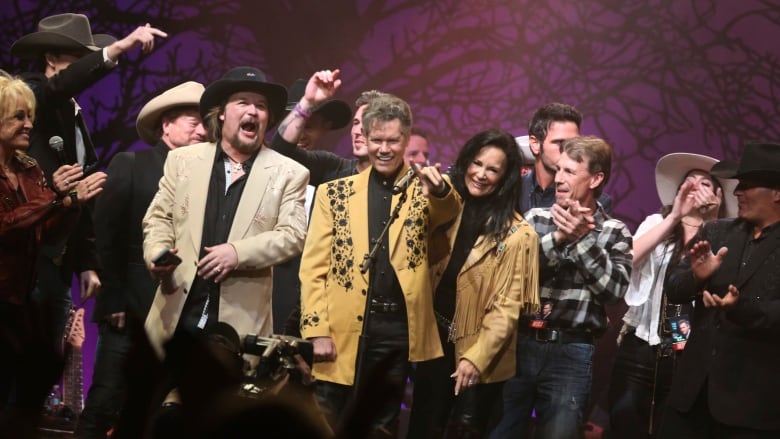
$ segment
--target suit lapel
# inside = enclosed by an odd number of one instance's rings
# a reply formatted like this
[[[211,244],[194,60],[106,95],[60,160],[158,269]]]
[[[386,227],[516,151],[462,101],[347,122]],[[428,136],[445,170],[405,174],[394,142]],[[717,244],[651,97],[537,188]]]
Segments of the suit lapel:
[[[475,242],[474,246],[467,256],[461,269],[461,273],[469,269],[482,259],[485,255],[491,251],[497,246],[496,242],[487,240],[484,235],[480,235]],[[449,245],[450,254],[447,256],[448,262],[452,251],[455,245],[455,241],[457,237],[457,232],[460,228],[464,209],[461,209],[461,211],[456,218],[454,224],[447,228],[446,234]]]
[[[242,239],[247,233],[258,211],[259,207],[271,178],[277,176],[279,164],[275,158],[264,145],[255,158],[238,205],[228,238],[229,241]]]
[[[733,281],[735,274],[740,272],[741,256],[743,252],[745,244],[745,235],[739,226],[732,226],[725,229],[726,237],[722,245],[728,248],[728,252],[717,272],[718,274],[727,276],[729,278],[724,282],[726,286]],[[713,246],[712,251],[715,253],[720,250]]]
[[[348,199],[349,223],[351,230],[355,262],[358,268],[358,273],[363,262],[363,258],[370,251],[368,226],[368,222],[360,219],[367,218],[368,206],[368,180],[370,173],[370,167],[369,170],[359,174],[354,178],[353,193]],[[362,275],[365,282],[368,283],[368,272]],[[390,237],[392,243],[392,232]]]
[[[473,249],[469,253],[461,271],[465,271],[469,269],[495,248],[497,244],[495,241],[486,239],[486,238],[483,234],[477,238]]]
[[[84,160],[85,166],[95,165],[97,161],[97,155],[90,134],[83,117],[82,111],[80,110],[76,112],[75,118],[76,124],[82,134],[82,138],[84,145],[84,152],[85,156]]]
[[[780,233],[774,231],[761,241],[753,251],[748,262],[743,269],[739,271],[739,275],[735,286],[740,289],[755,273],[758,268],[762,266],[772,252],[778,249],[778,239],[780,239]],[[734,259],[738,265],[741,260],[742,252],[745,246],[745,241],[743,236],[741,240],[742,244]],[[737,234],[735,233],[730,236],[730,242]],[[728,250],[731,251],[731,246]]]
[[[181,161],[178,165],[186,168],[179,171],[187,174],[190,184],[188,190],[191,204],[188,215],[188,220],[191,221],[191,235],[193,240],[192,244],[195,255],[199,255],[200,251],[205,212],[205,208],[209,190],[210,178],[214,162],[215,144],[209,143],[199,150],[194,160],[190,161]],[[204,175],[209,177],[203,179]],[[187,148],[192,148],[196,146],[191,146]]]

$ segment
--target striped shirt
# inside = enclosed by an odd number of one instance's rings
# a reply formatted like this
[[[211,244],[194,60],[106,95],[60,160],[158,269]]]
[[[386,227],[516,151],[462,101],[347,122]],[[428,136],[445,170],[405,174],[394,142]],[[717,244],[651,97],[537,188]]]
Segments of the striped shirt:
[[[595,214],[596,228],[576,242],[556,245],[553,239],[553,233],[557,228],[553,222],[549,208],[534,208],[525,213],[526,219],[540,236],[540,294],[542,302],[551,301],[553,306],[549,327],[583,330],[600,336],[607,328],[606,303],[615,302],[623,297],[628,288],[632,263],[632,235],[624,223],[608,217],[600,207]]]

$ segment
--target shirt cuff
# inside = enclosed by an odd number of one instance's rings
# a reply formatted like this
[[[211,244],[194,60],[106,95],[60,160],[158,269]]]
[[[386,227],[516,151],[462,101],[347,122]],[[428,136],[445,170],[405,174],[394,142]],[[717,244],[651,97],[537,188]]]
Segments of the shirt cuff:
[[[108,68],[114,68],[118,63],[118,61],[114,61],[109,58],[108,55],[107,51],[108,47],[104,47],[102,50],[104,65]]]

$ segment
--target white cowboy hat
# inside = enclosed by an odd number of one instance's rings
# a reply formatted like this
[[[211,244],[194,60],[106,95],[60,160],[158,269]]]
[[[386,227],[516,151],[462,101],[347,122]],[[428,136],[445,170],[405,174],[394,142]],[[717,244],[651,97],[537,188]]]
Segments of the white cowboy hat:
[[[161,119],[162,114],[166,111],[178,107],[192,107],[197,110],[203,93],[205,88],[202,84],[192,81],[188,81],[172,88],[155,97],[145,104],[138,114],[136,122],[136,127],[139,137],[148,144],[154,145],[158,142],[159,138]]]
[[[528,135],[520,136],[515,138],[516,143],[518,144],[522,159],[522,164],[525,166],[530,166],[534,164],[535,159],[530,149],[530,139]]]
[[[658,195],[663,205],[672,205],[676,194],[686,175],[693,170],[699,170],[709,174],[713,166],[718,163],[718,159],[703,155],[691,153],[672,153],[664,156],[656,163],[655,178]],[[737,181],[716,177],[722,188],[723,200],[727,217],[737,217],[737,202],[733,194]]]

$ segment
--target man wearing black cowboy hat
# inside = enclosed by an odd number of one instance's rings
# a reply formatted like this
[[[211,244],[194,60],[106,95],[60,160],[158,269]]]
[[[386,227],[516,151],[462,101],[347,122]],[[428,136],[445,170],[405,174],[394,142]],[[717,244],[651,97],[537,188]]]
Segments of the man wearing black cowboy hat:
[[[276,151],[299,162],[311,172],[310,181],[313,186],[339,178],[356,174],[371,166],[362,129],[362,114],[370,101],[385,94],[376,90],[364,91],[355,102],[356,110],[352,117],[351,135],[354,158],[343,158],[329,151],[305,150],[297,147],[306,122],[321,104],[332,97],[341,85],[340,70],[332,70],[316,71],[309,80],[300,99],[280,124],[271,146]]]
[[[288,114],[280,126],[288,128],[290,140],[298,140],[281,147],[279,143],[284,141],[279,134],[275,135],[272,147],[279,152],[289,156],[285,151],[292,150],[301,154],[332,154],[323,152],[313,152],[320,149],[320,141],[327,132],[343,128],[350,122],[352,111],[346,102],[335,99],[330,99],[338,87],[334,85],[339,75],[330,73],[330,81],[328,81],[328,70],[314,73],[313,80],[298,79],[289,88],[286,110]],[[274,323],[274,333],[284,333],[290,335],[299,336],[298,321],[299,314],[293,311],[299,310],[300,298],[300,284],[298,276],[301,257],[297,257],[274,267],[273,307]],[[306,205],[307,219],[317,182],[310,182],[306,194]],[[308,83],[315,85],[317,100],[311,104],[304,98]]]
[[[331,128],[335,129],[343,123],[349,124],[350,118],[349,107],[342,101],[331,99],[341,85],[340,70],[323,70],[314,73],[307,82],[297,81],[293,84],[287,106],[288,114],[280,124],[271,146],[276,151],[299,162],[310,171],[310,185],[313,187],[332,180],[356,174],[370,166],[365,140],[362,131],[362,113],[370,101],[384,94],[373,90],[362,93],[356,102],[357,110],[352,118],[351,136],[355,158],[350,159],[339,156],[329,151],[312,149],[308,150],[300,147],[310,120],[321,110],[322,118],[332,120]],[[274,268],[274,322],[275,332],[282,332],[289,335],[299,336],[300,298],[300,283],[298,277],[300,258],[296,258]],[[313,190],[307,189],[307,200],[306,213],[310,212],[310,202],[314,197]]]
[[[310,113],[304,113],[299,103],[306,91],[307,81],[303,79],[297,79],[289,89],[286,111],[296,111],[296,105],[299,105],[298,111],[309,117],[305,119],[304,125],[297,143],[298,147],[308,151],[321,149],[320,141],[327,132],[342,129],[350,122],[352,112],[350,107],[346,102],[336,99],[330,99],[317,105]]]
[[[28,154],[35,158],[43,169],[50,184],[74,188],[83,175],[96,167],[98,159],[83,117],[74,97],[109,73],[122,54],[140,46],[145,53],[153,49],[155,37],[166,37],[165,33],[148,25],[139,27],[120,41],[106,34],[93,34],[88,18],[81,14],[66,13],[43,18],[38,25],[38,31],[22,37],[11,46],[10,53],[18,57],[43,62],[44,71],[22,75],[35,92],[37,103],[36,123],[31,133]],[[36,297],[53,307],[55,318],[55,340],[61,340],[67,314],[71,301],[69,289],[73,273],[79,273],[82,299],[93,296],[101,285],[96,272],[97,262],[90,214],[83,213],[76,228],[61,238],[58,244],[46,246],[40,254]],[[56,182],[52,180],[52,173],[62,165],[71,165],[69,172],[62,177],[64,181]]]
[[[739,162],[721,161],[712,168],[711,175],[740,180],[734,192],[738,202],[738,217],[705,224],[688,256],[671,274],[666,283],[666,292],[671,303],[689,303],[696,300],[692,323],[697,329],[688,339],[685,351],[677,367],[659,437],[717,438],[780,438],[780,381],[776,376],[780,366],[780,143],[748,143]]]
[[[304,167],[266,147],[263,142],[266,131],[282,117],[287,97],[286,89],[280,85],[267,82],[263,71],[250,67],[236,67],[206,88],[200,101],[200,112],[207,129],[207,142],[173,150],[168,154],[158,191],[143,220],[145,261],[160,283],[145,323],[145,328],[153,348],[160,356],[164,356],[163,345],[176,331],[199,335],[211,329],[218,322],[224,322],[234,327],[241,338],[248,334],[266,336],[272,333],[271,305],[272,267],[301,253],[306,232],[304,201],[308,172]],[[165,263],[158,266],[154,260],[167,249],[182,259],[180,264]]]

